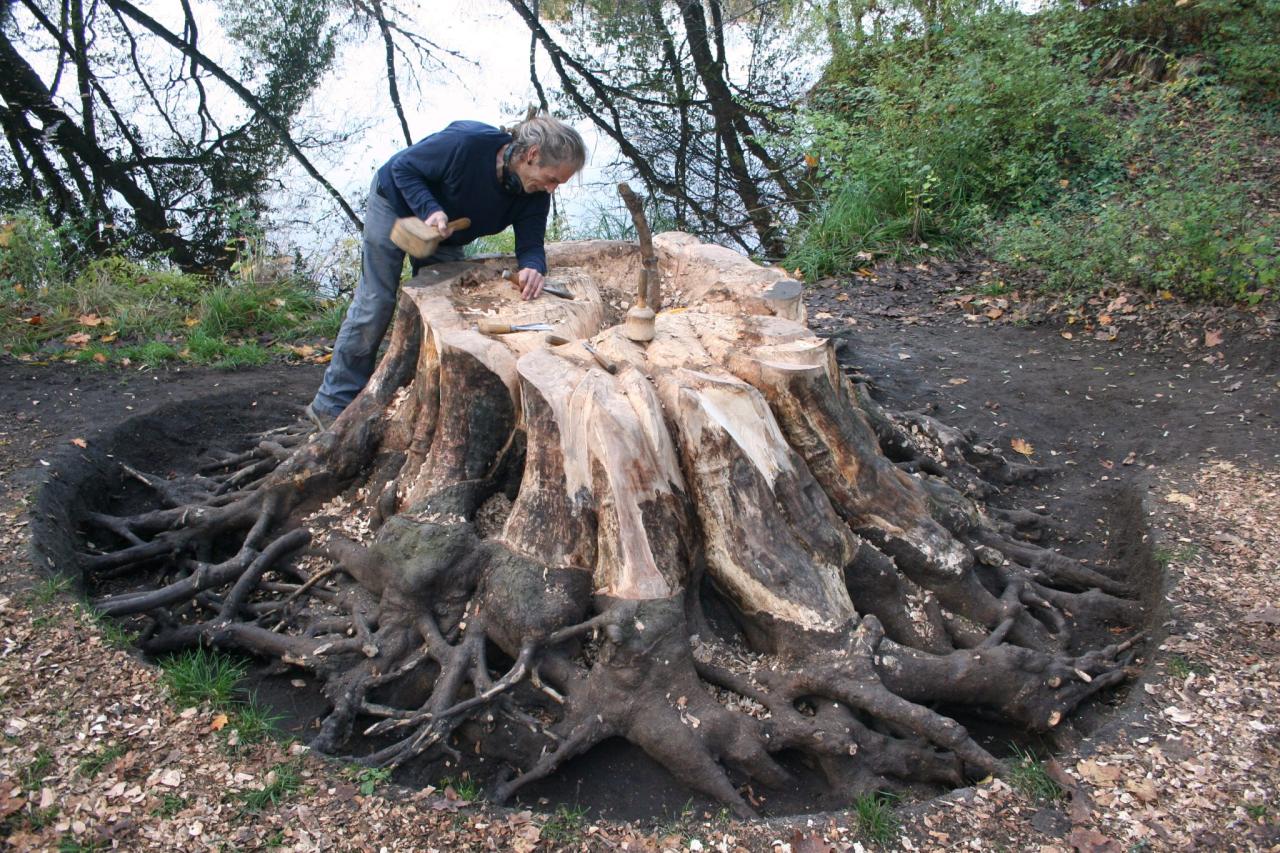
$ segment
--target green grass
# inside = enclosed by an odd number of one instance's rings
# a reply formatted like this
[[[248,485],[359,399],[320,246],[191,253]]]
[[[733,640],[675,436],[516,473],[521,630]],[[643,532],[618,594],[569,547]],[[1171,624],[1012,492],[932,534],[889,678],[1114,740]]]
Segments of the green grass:
[[[287,341],[306,336],[334,337],[345,311],[346,300],[318,300],[318,286],[294,275],[260,280],[243,274],[217,273],[208,276],[183,273],[161,256],[139,258],[113,254],[97,258],[86,254],[80,226],[55,228],[31,212],[0,212],[0,349],[18,356],[58,356],[80,363],[117,363],[123,359],[151,367],[182,358],[232,369],[265,363],[271,355],[253,340],[261,335]]]
[[[53,766],[53,757],[51,751],[44,747],[39,747],[35,753],[31,762],[22,769],[19,779],[22,790],[33,791],[38,789],[44,779],[49,773]]]
[[[556,811],[541,827],[542,837],[556,844],[565,844],[574,842],[581,837],[586,824],[586,820],[589,810],[586,806],[577,805],[573,806],[561,805]]]
[[[137,634],[124,628],[115,620],[104,616],[82,603],[77,603],[75,608],[78,616],[83,621],[94,626],[108,646],[118,649],[127,649],[132,648],[137,638]]]
[[[335,339],[350,306],[350,298],[324,300],[320,302],[316,311],[303,329],[302,338],[314,338]]]
[[[157,807],[153,809],[151,813],[156,816],[164,818],[170,818],[177,814],[187,807],[190,803],[189,799],[173,794],[166,794]]]
[[[232,703],[237,685],[247,672],[246,666],[242,661],[222,653],[200,647],[160,660],[162,679],[172,701],[184,708],[208,703],[216,707],[226,707]]]
[[[352,768],[351,778],[356,783],[361,794],[367,796],[373,794],[376,789],[389,781],[392,775],[392,770],[388,768],[360,767],[362,768]]]
[[[48,605],[61,595],[71,589],[74,584],[74,580],[71,576],[58,573],[47,577],[37,583],[32,589],[30,594],[32,603],[38,605]]]
[[[88,853],[92,851],[107,849],[107,842],[103,840],[79,837],[66,833],[60,837],[57,849],[60,853]]]
[[[1017,791],[1027,798],[1037,802],[1055,802],[1063,798],[1065,792],[1048,774],[1043,762],[1039,760],[1030,752],[1015,746],[1013,749],[1015,760],[1009,764],[1009,784]]]
[[[78,767],[79,774],[87,778],[93,778],[112,762],[126,754],[128,750],[122,743],[104,747],[94,754],[82,760]]]
[[[1258,821],[1265,821],[1269,810],[1265,804],[1245,804],[1244,808],[1249,817],[1253,820]]]
[[[1189,659],[1179,654],[1173,654],[1166,660],[1166,666],[1170,675],[1179,680],[1184,680],[1192,674],[1201,675],[1206,675],[1211,671],[1203,663]]]
[[[459,777],[444,777],[438,784],[441,789],[452,787],[460,799],[470,802],[479,798],[482,792],[479,784],[468,775],[465,774]]]
[[[253,744],[264,740],[277,738],[280,734],[279,723],[285,717],[275,713],[267,706],[259,703],[256,696],[251,694],[246,701],[237,705],[230,717],[230,723],[238,735],[241,744]]]
[[[178,360],[179,356],[178,350],[171,345],[161,341],[150,341],[145,343],[123,347],[118,351],[117,356],[122,360],[127,358],[130,362],[151,367],[158,367],[170,362]]]
[[[301,787],[301,779],[296,765],[292,763],[281,763],[276,765],[269,771],[263,788],[239,792],[236,796],[243,804],[247,811],[255,813],[281,803]]]
[[[900,823],[894,810],[896,799],[894,795],[884,792],[874,792],[861,795],[853,803],[853,817],[858,832],[867,839],[878,844],[887,844],[894,839],[900,827]]]

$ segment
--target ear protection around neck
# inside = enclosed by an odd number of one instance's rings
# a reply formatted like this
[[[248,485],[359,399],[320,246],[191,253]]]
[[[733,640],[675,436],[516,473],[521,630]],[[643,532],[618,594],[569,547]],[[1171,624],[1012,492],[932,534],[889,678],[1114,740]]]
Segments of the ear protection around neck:
[[[508,144],[503,156],[503,170],[502,189],[507,193],[513,195],[520,195],[525,193],[522,181],[512,168],[511,163],[514,152],[514,142]]]

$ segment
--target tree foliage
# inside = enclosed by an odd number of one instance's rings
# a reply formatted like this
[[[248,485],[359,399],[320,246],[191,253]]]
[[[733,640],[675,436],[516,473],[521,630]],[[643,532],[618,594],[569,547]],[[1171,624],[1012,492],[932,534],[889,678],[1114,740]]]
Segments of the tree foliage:
[[[0,8],[0,115],[6,145],[0,153],[0,201],[6,208],[35,207],[56,223],[89,222],[85,239],[96,250],[125,242],[137,252],[163,251],[184,268],[227,267],[234,259],[227,242],[261,216],[278,169],[292,158],[355,226],[361,223],[354,209],[311,160],[312,153],[342,137],[343,127],[315,128],[302,121],[302,109],[333,65],[343,41],[377,28],[387,48],[390,98],[409,137],[395,78],[397,57],[429,58],[436,46],[388,16],[381,0],[241,0],[233,2],[139,5],[129,0],[7,0]]]
[[[775,115],[799,97],[806,78],[788,4],[763,3],[738,9],[715,0],[641,0],[562,2],[549,7],[557,25],[550,26],[533,0],[507,0],[530,28],[536,43],[546,51],[560,81],[559,106],[590,121],[611,140],[655,201],[654,219],[697,234],[732,240],[744,248],[778,256],[783,250],[783,225],[791,210],[806,205],[807,195],[798,180],[804,174],[797,159],[782,160],[767,139],[775,128]],[[535,86],[544,91],[532,65]]]

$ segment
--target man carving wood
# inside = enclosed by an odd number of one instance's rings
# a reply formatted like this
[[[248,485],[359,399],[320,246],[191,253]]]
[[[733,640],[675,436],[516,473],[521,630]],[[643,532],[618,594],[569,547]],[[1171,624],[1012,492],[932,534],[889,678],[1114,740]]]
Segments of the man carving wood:
[[[397,218],[413,216],[438,230],[442,238],[433,255],[412,261],[414,274],[425,265],[463,259],[463,247],[479,237],[514,227],[521,298],[534,299],[542,292],[546,270],[544,239],[551,194],[585,164],[585,145],[576,131],[552,117],[536,114],[507,132],[476,121],[458,121],[396,154],[377,171],[370,188],[363,235],[361,276],[354,298],[335,343],[333,357],[318,393],[307,408],[307,416],[323,428],[347,407],[368,381],[395,305],[405,253],[390,237]],[[466,231],[450,229],[449,222],[463,217],[471,221]]]

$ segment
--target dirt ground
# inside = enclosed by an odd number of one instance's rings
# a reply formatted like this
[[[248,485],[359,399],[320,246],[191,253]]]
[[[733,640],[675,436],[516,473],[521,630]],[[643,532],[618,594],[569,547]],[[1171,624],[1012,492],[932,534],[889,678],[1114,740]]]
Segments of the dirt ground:
[[[1059,466],[1059,476],[1005,497],[1012,504],[1044,507],[1063,520],[1062,550],[1102,561],[1143,551],[1166,571],[1143,677],[1083,714],[1051,768],[1069,793],[1060,801],[1037,801],[996,780],[900,809],[891,849],[1169,850],[1280,849],[1280,592],[1280,349],[1274,312],[1189,308],[1170,300],[1109,292],[1075,304],[1025,299],[1000,283],[1000,271],[978,261],[869,268],[848,280],[816,282],[807,291],[812,327],[837,339],[845,368],[869,376],[880,399],[893,409],[921,409],[1007,449],[1016,440],[1035,463]],[[293,417],[319,382],[319,368],[280,365],[236,374],[188,368],[160,372],[33,364],[0,359],[0,792],[0,816],[8,844],[20,849],[388,849],[846,850],[872,847],[852,813],[825,813],[749,823],[731,821],[700,807],[640,823],[573,813],[494,809],[433,788],[360,790],[351,771],[286,742],[228,748],[211,709],[176,710],[165,700],[155,669],[112,643],[69,594],[52,595],[26,549],[33,491],[56,470],[54,459],[127,418],[188,400],[210,415],[161,440],[164,419],[143,422],[131,454],[163,465],[163,453],[196,452],[208,437],[265,419]],[[258,811],[246,810],[236,793],[268,787],[283,764],[298,769],[302,790]],[[209,398],[224,395],[237,409],[220,419]]]

